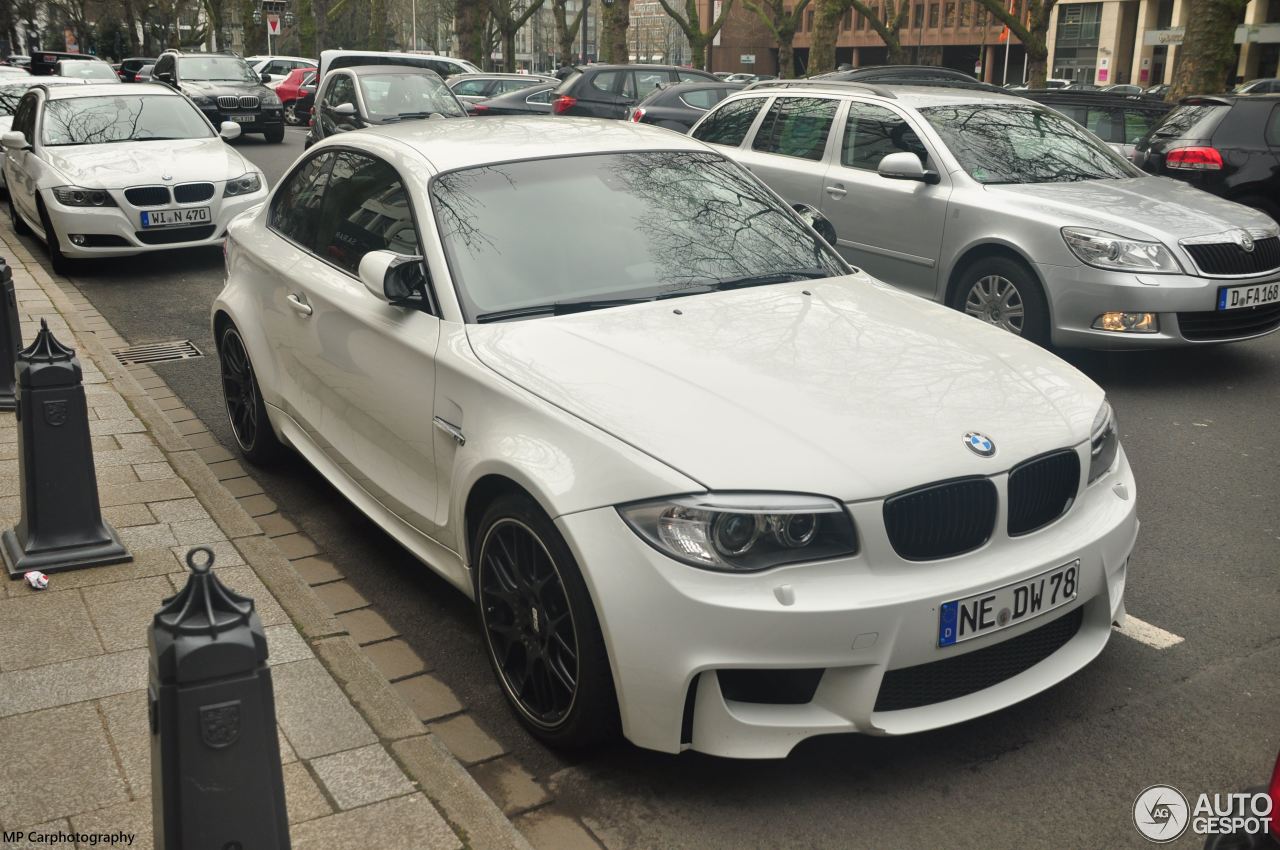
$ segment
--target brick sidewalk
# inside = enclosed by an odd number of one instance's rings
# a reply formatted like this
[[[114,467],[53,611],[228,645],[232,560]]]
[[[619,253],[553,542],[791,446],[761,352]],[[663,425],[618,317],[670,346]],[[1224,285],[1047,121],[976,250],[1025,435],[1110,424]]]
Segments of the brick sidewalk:
[[[25,340],[29,342],[43,317],[61,342],[75,348],[83,369],[102,510],[134,557],[131,563],[53,574],[48,590],[36,592],[21,582],[0,581],[0,820],[0,831],[137,834],[133,847],[151,848],[150,739],[146,715],[147,625],[163,599],[186,581],[182,557],[192,545],[207,544],[217,553],[216,572],[228,586],[255,599],[269,642],[293,847],[304,850],[376,847],[380,850],[529,846],[501,812],[398,695],[280,551],[205,462],[210,445],[194,446],[183,421],[171,422],[130,372],[109,355],[79,295],[69,296],[30,256],[6,224],[0,226],[0,253],[12,267]],[[0,413],[0,527],[11,527],[20,515],[17,434],[13,413]],[[2,848],[48,846],[23,839]]]

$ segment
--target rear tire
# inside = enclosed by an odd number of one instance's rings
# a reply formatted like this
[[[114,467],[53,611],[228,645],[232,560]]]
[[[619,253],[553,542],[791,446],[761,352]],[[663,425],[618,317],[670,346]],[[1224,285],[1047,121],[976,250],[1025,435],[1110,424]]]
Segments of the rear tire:
[[[12,227],[15,233],[20,236],[31,236],[32,232],[17,210],[11,193],[8,199],[8,204]]]
[[[620,723],[611,667],[593,603],[576,561],[558,530],[536,503],[522,492],[500,496],[485,512],[477,529],[473,577],[478,615],[488,657],[511,708],[529,732],[549,746],[566,750],[587,747],[617,737]]]
[[[272,130],[268,130],[264,132],[264,137],[266,142],[272,144],[277,144],[283,142],[285,135],[285,130],[282,125],[280,128]]]
[[[267,466],[280,458],[284,447],[275,434],[267,415],[260,388],[245,346],[238,330],[233,324],[229,323],[222,328],[217,339],[221,382],[224,404],[235,440],[242,455],[255,466]]]
[[[296,111],[296,104],[294,100],[284,104],[283,113],[284,120],[287,125],[296,126],[299,124]]]
[[[971,263],[960,272],[949,306],[994,326],[998,327],[1041,345],[1047,344],[1049,337],[1049,312],[1047,302],[1038,280],[1022,263],[1005,256],[993,256],[979,259]]]
[[[64,255],[60,248],[58,235],[52,224],[42,201],[37,200],[38,211],[45,234],[45,240],[52,270],[57,274],[64,275],[71,273],[73,261]]]

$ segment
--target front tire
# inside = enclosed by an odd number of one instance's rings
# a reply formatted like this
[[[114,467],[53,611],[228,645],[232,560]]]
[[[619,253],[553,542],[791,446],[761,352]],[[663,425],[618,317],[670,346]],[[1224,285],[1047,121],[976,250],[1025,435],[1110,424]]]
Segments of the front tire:
[[[272,429],[246,347],[238,330],[233,324],[228,323],[219,334],[218,347],[221,382],[224,404],[235,440],[242,455],[255,466],[266,466],[277,460],[283,452],[283,446]]]
[[[488,655],[503,692],[521,723],[539,740],[555,748],[583,748],[616,737],[619,725],[616,696],[604,641],[592,601],[580,571],[564,539],[535,501],[523,494],[506,494],[495,501],[484,514],[477,532],[473,573],[478,613]]]
[[[283,115],[285,123],[291,126],[297,126],[299,123],[297,116],[295,101],[291,101],[284,105],[283,111]]]
[[[1035,276],[1021,263],[1007,257],[996,256],[980,259],[967,266],[961,273],[949,305],[980,320],[1038,344],[1045,344],[1049,337],[1049,313],[1046,299]]]
[[[8,204],[12,227],[15,233],[20,236],[30,236],[32,232],[17,210],[11,192],[8,199]]]
[[[54,228],[42,201],[37,200],[38,211],[45,234],[45,240],[52,270],[56,273],[62,275],[69,274],[72,268],[72,262],[60,249],[58,234]]]
[[[285,135],[285,130],[283,126],[275,129],[264,131],[264,137],[266,142],[272,144],[277,144],[283,142]]]

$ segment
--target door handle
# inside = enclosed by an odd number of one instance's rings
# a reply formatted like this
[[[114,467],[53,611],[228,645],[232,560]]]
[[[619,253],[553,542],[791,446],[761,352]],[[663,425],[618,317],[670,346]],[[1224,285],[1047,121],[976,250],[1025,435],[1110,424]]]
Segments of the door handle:
[[[829,196],[835,199],[843,198],[847,193],[847,191],[842,184],[834,184],[826,187],[825,190]]]
[[[305,316],[311,316],[313,312],[313,308],[301,296],[291,293],[285,298],[289,305],[295,312]]]

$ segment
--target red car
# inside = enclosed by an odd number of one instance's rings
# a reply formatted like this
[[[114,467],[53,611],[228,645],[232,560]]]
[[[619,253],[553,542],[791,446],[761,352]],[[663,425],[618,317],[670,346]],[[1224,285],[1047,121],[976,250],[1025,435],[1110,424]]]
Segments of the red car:
[[[296,125],[305,123],[307,118],[305,114],[298,114],[296,107],[297,101],[303,94],[302,89],[304,81],[310,76],[314,76],[316,72],[315,68],[298,68],[291,71],[275,88],[275,92],[282,102],[284,113],[284,119],[287,124]]]

